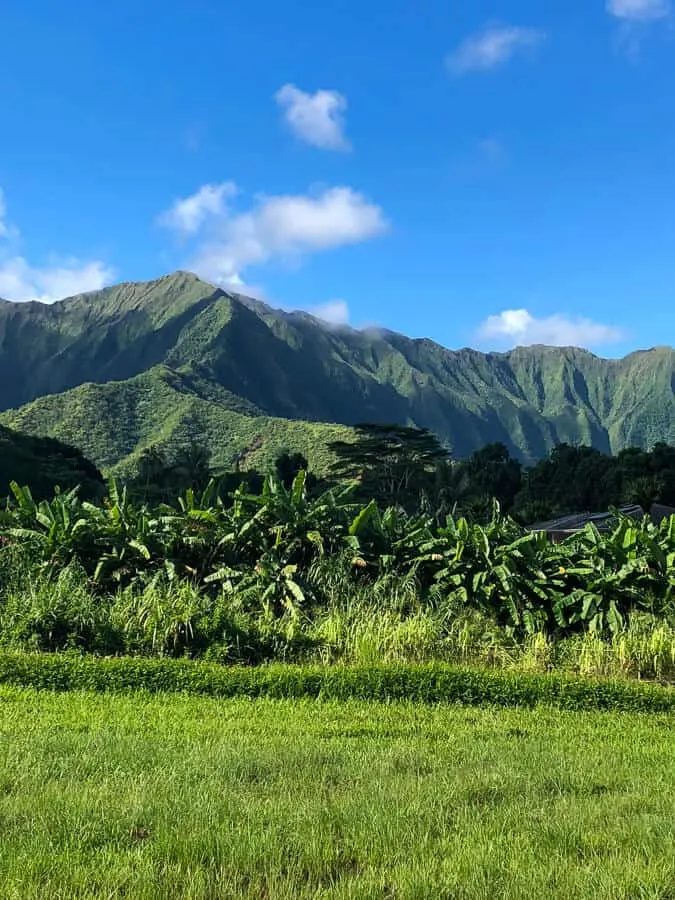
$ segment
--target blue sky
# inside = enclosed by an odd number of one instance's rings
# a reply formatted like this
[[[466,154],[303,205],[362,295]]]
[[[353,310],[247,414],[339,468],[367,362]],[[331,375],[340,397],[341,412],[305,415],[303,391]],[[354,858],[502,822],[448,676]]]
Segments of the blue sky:
[[[181,267],[258,294],[276,306],[309,308],[334,321],[379,325],[446,344],[496,349],[531,342],[581,344],[606,355],[672,342],[675,323],[675,115],[675,11],[668,0],[473,0],[469,3],[429,0],[334,0],[332,4],[171,2],[5,0],[0,27],[0,297],[53,299],[120,280],[149,279]]]

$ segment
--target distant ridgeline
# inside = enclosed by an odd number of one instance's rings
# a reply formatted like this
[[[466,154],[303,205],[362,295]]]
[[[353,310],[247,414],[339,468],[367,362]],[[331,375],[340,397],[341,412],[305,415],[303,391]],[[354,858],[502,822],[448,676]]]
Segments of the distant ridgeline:
[[[361,422],[394,423],[430,429],[458,460],[492,443],[502,443],[512,457],[527,465],[542,459],[558,444],[589,445],[611,455],[633,445],[647,450],[659,442],[675,445],[675,352],[670,346],[637,352],[619,360],[601,359],[582,349],[538,346],[485,354],[469,349],[451,351],[427,339],[414,340],[382,329],[359,330],[330,326],[305,313],[277,311],[255,300],[222,291],[183,271],[151,282],[124,284],[50,304],[0,302],[0,422],[23,433],[49,436],[76,446],[105,473],[137,474],[143,451],[158,446],[171,456],[195,441],[209,450],[215,467],[228,470],[236,459],[241,468],[270,469],[281,451],[301,452],[317,475],[327,474],[335,460],[328,445],[354,438],[353,426]]]

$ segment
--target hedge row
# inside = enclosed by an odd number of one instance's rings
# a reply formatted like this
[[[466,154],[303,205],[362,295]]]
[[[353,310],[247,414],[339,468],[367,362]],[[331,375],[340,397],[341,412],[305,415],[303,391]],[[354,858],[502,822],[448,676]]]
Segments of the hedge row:
[[[526,707],[544,704],[567,709],[603,709],[652,712],[675,711],[675,689],[637,682],[575,677],[557,674],[544,675],[475,670],[438,664],[420,665],[385,665],[370,667],[330,667],[278,665],[253,668],[231,667],[185,660],[138,658],[101,658],[71,654],[36,654],[5,652],[0,654],[0,684],[60,691],[87,690],[102,692],[124,692],[140,690],[155,692],[181,692],[217,697],[351,699],[384,701],[405,700],[423,703],[450,703]]]

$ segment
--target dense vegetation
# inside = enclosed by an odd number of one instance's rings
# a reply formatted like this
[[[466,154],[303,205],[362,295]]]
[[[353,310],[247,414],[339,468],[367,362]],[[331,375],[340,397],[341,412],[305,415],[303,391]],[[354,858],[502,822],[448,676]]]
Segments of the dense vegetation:
[[[628,636],[643,648],[637,670],[662,677],[674,668],[675,516],[656,526],[619,517],[607,534],[592,526],[560,545],[551,544],[544,534],[527,532],[495,506],[487,524],[392,506],[381,510],[375,501],[357,501],[358,482],[316,494],[308,491],[306,473],[301,469],[287,488],[282,480],[268,475],[259,494],[249,492],[245,483],[223,497],[212,481],[201,495],[188,488],[176,502],[153,505],[130,498],[128,490],[114,487],[101,505],[82,501],[75,491],[37,503],[27,490],[13,484],[14,499],[0,522],[0,639],[6,646],[57,649],[75,647],[105,653],[199,654],[210,659],[256,661],[273,658],[348,658],[359,655],[358,641],[369,641],[385,657],[373,636],[379,632],[396,645],[402,658],[469,657],[477,649],[494,661],[496,643],[505,651],[525,641],[539,641],[540,652],[551,662],[560,639],[609,637],[619,643]],[[636,654],[628,654],[627,668],[636,668]]]
[[[363,501],[374,499],[382,505],[399,505],[412,512],[422,507],[438,512],[457,510],[473,519],[485,519],[493,500],[497,499],[503,511],[511,514],[523,524],[570,513],[601,512],[624,505],[639,505],[647,513],[655,503],[675,508],[675,447],[657,443],[650,452],[628,447],[613,458],[591,447],[562,444],[554,448],[548,457],[527,468],[511,457],[504,444],[491,444],[475,452],[465,460],[454,460],[430,432],[417,429],[366,424],[357,426],[351,441],[334,441],[329,446],[335,457],[328,481],[358,479],[357,497]],[[307,463],[296,454],[294,458],[282,457],[287,467],[295,458],[297,470]]]
[[[183,272],[153,282],[122,285],[52,305],[0,303],[0,408],[3,424],[34,434],[46,434],[77,445],[99,467],[123,475],[133,471],[144,448],[158,444],[168,452],[196,438],[206,443],[219,467],[228,467],[235,455],[246,454],[254,466],[265,469],[284,446],[304,454],[314,472],[324,475],[331,461],[325,444],[348,436],[347,427],[362,421],[397,422],[430,428],[458,459],[490,443],[503,442],[512,456],[530,464],[542,458],[558,443],[585,443],[609,454],[634,445],[647,449],[660,441],[675,444],[675,397],[672,390],[675,350],[665,347],[632,354],[622,360],[604,360],[574,348],[519,348],[507,354],[482,354],[471,350],[449,351],[428,340],[414,340],[386,331],[328,327],[306,314],[275,311],[261,303],[223,292]]]
[[[562,444],[554,448],[548,457],[526,468],[501,444],[491,444],[458,461],[428,430],[390,425],[358,424],[352,429],[323,430],[325,456],[308,477],[307,486],[313,494],[347,481],[358,480],[355,498],[366,504],[372,498],[381,506],[398,505],[412,512],[421,508],[434,511],[437,517],[451,511],[481,521],[488,517],[492,500],[497,499],[502,510],[523,524],[572,513],[602,511],[636,503],[647,513],[654,503],[675,508],[675,447],[657,443],[649,452],[630,447],[611,457],[591,447]],[[252,450],[233,455],[226,466],[218,466],[207,441],[186,441],[179,446],[154,445],[143,450],[125,479],[134,496],[151,502],[170,501],[189,487],[201,493],[213,476],[218,479],[220,493],[225,495],[244,483],[250,492],[260,492],[265,475],[274,471],[288,488],[299,470],[310,468],[306,453],[289,451],[281,442],[290,435],[284,427],[270,448],[260,436]],[[100,495],[104,483],[101,474],[79,451],[50,438],[35,438],[0,427],[0,497],[7,496],[11,480],[29,487],[35,498],[51,497],[55,488],[66,490],[80,483],[84,497]],[[285,422],[290,428],[300,423]]]
[[[49,306],[0,302],[0,404],[4,420],[27,431],[76,441],[93,463],[52,439],[33,439],[2,430],[0,438],[0,495],[13,482],[9,506],[0,516],[0,643],[10,647],[77,648],[107,653],[184,654],[227,660],[298,659],[475,659],[488,663],[534,653],[540,665],[558,664],[574,641],[577,669],[599,640],[621,669],[668,678],[672,667],[674,519],[657,526],[618,518],[602,533],[591,527],[558,547],[522,526],[567,512],[600,511],[626,503],[675,505],[675,449],[675,410],[672,383],[675,352],[665,347],[611,362],[574,349],[528,348],[501,355],[454,351],[386,332],[331,329],[304,313],[285,314],[179,274],[155,282],[123,285]],[[106,497],[95,499],[101,483],[96,464],[119,476]]]
[[[546,898],[550,900],[667,900],[675,880],[672,807],[675,773],[672,715],[450,707],[398,704],[228,700],[176,695],[96,695],[83,692],[59,693],[0,688],[0,723],[4,747],[0,762],[0,812],[4,826],[0,852],[0,897],[87,900],[127,896],[144,900],[342,900],[353,898],[468,900]]]
[[[66,490],[79,486],[81,495],[90,498],[101,496],[105,491],[105,483],[100,472],[78,449],[51,438],[40,438],[22,434],[0,426],[0,498],[9,495],[11,481],[29,485],[34,495],[39,498],[52,497],[56,487]]]
[[[533,708],[543,705],[568,710],[585,711],[601,709],[616,712],[675,712],[675,690],[671,687],[624,679],[589,678],[563,673],[489,671],[437,663],[417,664],[373,664],[366,666],[329,666],[280,664],[253,667],[233,666],[166,658],[95,657],[70,652],[54,654],[1,651],[0,656],[0,684],[54,691],[91,691],[101,693],[180,693],[221,698],[278,699],[337,701],[404,701],[425,704],[460,704],[474,706]]]

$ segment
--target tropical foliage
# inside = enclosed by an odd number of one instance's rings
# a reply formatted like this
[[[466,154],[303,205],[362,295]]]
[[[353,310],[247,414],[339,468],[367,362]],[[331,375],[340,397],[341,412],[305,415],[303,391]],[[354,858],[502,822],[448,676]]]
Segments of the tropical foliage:
[[[150,504],[136,501],[113,483],[102,504],[80,499],[76,490],[37,502],[28,489],[12,484],[12,500],[0,520],[0,641],[53,649],[70,646],[109,651],[126,650],[179,653],[224,652],[225,657],[256,658],[275,655],[282,644],[297,651],[329,624],[338,606],[351,603],[395,614],[403,628],[433,620],[448,637],[459,620],[466,623],[476,616],[518,641],[544,634],[554,639],[581,634],[620,636],[631,618],[641,614],[672,621],[675,597],[675,516],[657,526],[617,516],[609,531],[601,533],[593,524],[561,544],[551,544],[543,533],[528,532],[494,506],[485,525],[448,515],[440,523],[433,514],[407,513],[399,506],[380,508],[374,500],[362,504],[354,497],[359,485],[352,483],[314,495],[308,492],[306,472],[301,469],[287,488],[277,477],[266,477],[261,493],[248,493],[244,484],[228,495],[220,494],[213,479],[200,494],[189,488],[173,503]]]
[[[331,440],[327,446],[333,461],[326,471],[308,474],[307,487],[315,495],[328,487],[356,480],[354,499],[365,504],[372,498],[382,507],[397,505],[412,513],[420,509],[433,512],[439,522],[450,512],[482,523],[490,519],[492,500],[497,499],[502,510],[524,524],[582,511],[603,512],[614,506],[639,505],[647,512],[655,504],[675,508],[675,447],[658,443],[650,451],[628,448],[612,458],[588,446],[559,445],[535,465],[525,469],[501,443],[490,444],[465,459],[455,460],[434,434],[422,429],[368,423],[355,426],[350,439]],[[157,445],[146,448],[140,458],[138,475],[128,481],[135,495],[151,501],[168,500],[188,488],[202,492],[213,475],[218,477],[223,491],[230,492],[244,482],[252,492],[260,492],[266,471],[273,471],[288,489],[298,471],[309,469],[307,456],[284,448],[268,468],[258,471],[244,456],[234,456],[228,469],[215,466],[207,446],[192,442],[171,455]]]

